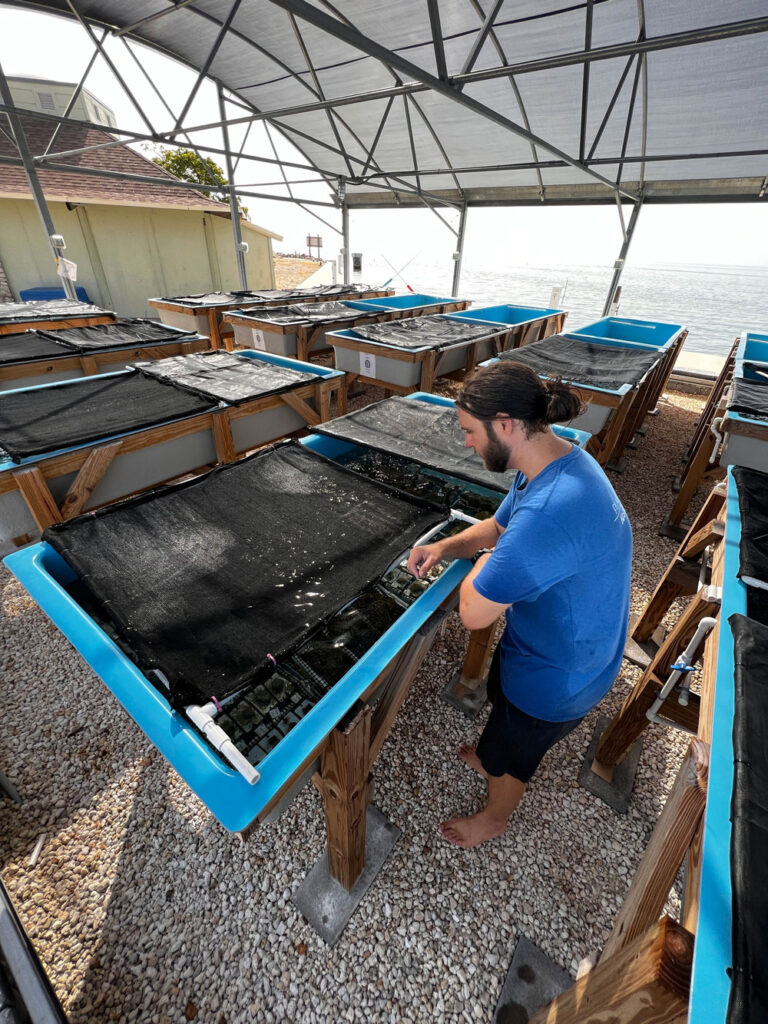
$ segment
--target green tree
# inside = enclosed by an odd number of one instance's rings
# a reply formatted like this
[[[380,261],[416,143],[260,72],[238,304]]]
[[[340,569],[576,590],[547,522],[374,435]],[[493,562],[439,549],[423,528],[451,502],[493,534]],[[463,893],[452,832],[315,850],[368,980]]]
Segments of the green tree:
[[[183,181],[200,184],[225,186],[227,182],[222,168],[209,158],[203,158],[190,149],[161,149],[159,153],[152,157],[153,162]],[[215,200],[229,205],[229,192],[212,190],[208,194]],[[248,211],[238,198],[238,207],[247,219]]]

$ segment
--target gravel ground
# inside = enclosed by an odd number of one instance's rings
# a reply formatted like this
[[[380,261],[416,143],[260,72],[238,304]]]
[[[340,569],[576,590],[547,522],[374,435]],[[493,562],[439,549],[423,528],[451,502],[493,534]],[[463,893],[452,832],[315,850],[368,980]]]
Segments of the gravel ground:
[[[324,823],[319,795],[308,785],[278,822],[258,830],[246,844],[225,832],[154,749],[93,673],[4,568],[0,569],[0,660],[3,710],[0,759],[25,799],[20,807],[0,798],[0,871],[72,1023],[110,1021],[175,1022],[315,1022],[490,1021],[518,936],[522,933],[573,975],[580,959],[604,944],[688,743],[682,734],[655,726],[648,729],[630,812],[619,816],[577,785],[576,776],[595,723],[597,710],[543,762],[505,836],[469,852],[447,845],[436,830],[439,820],[482,806],[484,784],[454,756],[458,743],[477,739],[486,715],[471,723],[438,698],[462,658],[467,635],[453,614],[418,676],[375,766],[376,804],[403,834],[337,945],[328,949],[294,909],[289,897],[324,849]],[[655,532],[674,499],[670,487],[702,401],[695,397],[667,393],[639,451],[629,453],[626,473],[612,478],[635,529],[633,609],[641,610],[676,547]],[[612,715],[639,674],[627,665],[598,712]],[[28,860],[42,833],[47,837],[35,867]],[[679,911],[679,885],[670,895],[669,912]]]

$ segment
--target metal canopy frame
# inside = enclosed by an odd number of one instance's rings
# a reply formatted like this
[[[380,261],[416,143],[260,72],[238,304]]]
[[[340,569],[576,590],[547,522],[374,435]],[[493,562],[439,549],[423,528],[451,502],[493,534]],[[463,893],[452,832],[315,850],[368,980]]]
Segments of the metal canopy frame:
[[[454,291],[458,289],[469,206],[617,204],[623,238],[606,307],[614,294],[641,207],[650,203],[761,201],[768,185],[767,134],[751,109],[740,126],[739,144],[714,132],[672,138],[659,98],[660,54],[681,55],[693,47],[750,46],[745,40],[758,38],[763,66],[768,59],[768,16],[758,0],[741,0],[738,13],[755,15],[725,22],[716,0],[684,0],[671,12],[663,0],[583,0],[551,10],[535,0],[429,0],[418,6],[394,0],[389,9],[337,0],[142,0],[126,5],[113,0],[11,0],[8,5],[76,18],[95,50],[73,94],[66,114],[72,110],[97,57],[102,56],[147,130],[109,129],[116,140],[65,152],[54,148],[62,122],[105,131],[103,125],[24,110],[24,116],[48,120],[54,131],[43,152],[31,153],[7,87],[0,102],[0,124],[7,119],[20,156],[1,160],[24,168],[49,238],[55,234],[36,171],[45,168],[204,191],[228,192],[241,285],[246,288],[245,263],[238,211],[238,196],[296,203],[343,236],[345,280],[349,273],[349,215],[353,209],[427,206],[455,236]],[[228,185],[201,185],[72,164],[68,158],[93,150],[141,140],[225,157]],[[194,84],[179,113],[173,113],[143,64],[136,43],[172,57],[196,72]],[[164,108],[168,126],[154,125],[105,47],[108,37],[119,39]],[[567,69],[580,70],[573,123],[565,128],[535,89]],[[217,85],[219,120],[192,124],[196,96],[206,78]],[[257,170],[278,167],[282,180],[234,186],[234,172],[245,161]],[[273,155],[245,151],[250,128],[263,122]],[[306,162],[280,159],[272,134],[275,130],[292,144]],[[330,190],[329,201],[295,195],[294,186],[316,182]],[[706,80],[715,104],[733,102],[726,83]],[[231,148],[231,132],[244,125],[247,133],[239,150]],[[214,148],[199,133],[219,129],[223,146]],[[320,216],[323,206],[339,210],[340,227]],[[440,207],[459,213],[456,229],[439,212]],[[466,160],[474,143],[481,159]],[[293,181],[287,172],[304,171],[307,176]],[[625,228],[622,205],[633,211]],[[283,186],[284,195],[260,190]]]

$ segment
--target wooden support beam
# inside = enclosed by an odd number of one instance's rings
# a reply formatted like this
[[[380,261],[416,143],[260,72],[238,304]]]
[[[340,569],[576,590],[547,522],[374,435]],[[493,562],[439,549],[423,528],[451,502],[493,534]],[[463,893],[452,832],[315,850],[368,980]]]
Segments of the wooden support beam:
[[[369,769],[373,764],[389,733],[395,718],[426,655],[432,645],[437,628],[443,617],[442,614],[435,614],[419,631],[411,642],[403,650],[397,659],[372,717],[369,753]]]
[[[436,349],[429,349],[425,355],[422,364],[420,379],[420,389],[425,392],[431,392],[434,385],[436,361]]]
[[[347,891],[351,890],[363,870],[365,859],[366,812],[369,795],[369,756],[371,725],[371,709],[366,705],[345,728],[336,728],[331,733],[322,755],[320,773],[312,779],[322,795],[326,821],[328,862],[329,872]]]
[[[669,525],[679,526],[692,499],[701,482],[716,447],[715,437],[707,430],[702,437],[696,451],[692,455],[681,478],[681,486],[666,521]]]
[[[693,936],[670,918],[663,917],[644,934],[614,955],[605,959],[547,1006],[538,1011],[530,1020],[530,1024],[640,1024],[684,1024],[687,1014],[693,952]]]
[[[723,539],[725,532],[725,523],[720,520],[714,520],[699,529],[694,533],[686,538],[686,543],[681,553],[683,558],[695,558],[704,551],[704,549],[715,543],[719,543]]]
[[[640,863],[602,954],[602,958],[609,958],[643,934],[659,919],[680,866],[702,820],[706,799],[710,754],[710,746],[695,738],[690,745]]]
[[[221,465],[233,462],[236,457],[236,450],[227,409],[212,414],[211,420],[213,437],[217,456],[217,463]]]
[[[700,900],[700,889],[704,834],[704,815],[702,815],[689,845],[687,868],[685,876],[686,883],[682,909],[682,924],[689,931],[695,934],[697,929]]]
[[[83,509],[88,500],[122,446],[122,441],[118,440],[92,450],[68,490],[60,508],[62,519],[67,519],[78,515]]]
[[[462,666],[460,677],[454,689],[456,696],[461,696],[467,691],[477,690],[485,681],[487,677],[489,664],[494,651],[496,630],[498,619],[485,628],[471,631],[467,649]],[[459,687],[463,687],[462,693],[457,692]]]
[[[218,314],[213,308],[209,308],[207,312],[209,331],[209,335],[212,349],[216,349],[220,348],[222,344],[218,326]]]
[[[724,516],[725,502],[725,483],[720,483],[713,488],[668,566],[648,604],[636,621],[631,637],[639,644],[650,639],[669,607],[676,598],[685,594],[695,592],[698,584],[699,568],[697,563],[690,560],[697,557],[706,545],[700,546],[700,541],[709,535],[713,522],[719,522],[718,516]],[[718,538],[716,532],[712,537],[712,542],[716,542]]]
[[[33,467],[13,473],[13,478],[27,505],[38,527],[42,531],[54,523],[62,521],[62,515],[39,468]]]
[[[319,419],[321,423],[327,422],[331,417],[331,393],[335,386],[335,381],[331,381],[326,380],[319,382],[317,388],[319,396],[316,400],[315,404],[319,410]]]
[[[288,405],[302,417],[309,426],[318,425],[321,421],[320,415],[306,402],[291,392],[282,392],[279,397]]]
[[[646,714],[652,705],[669,673],[674,660],[681,654],[694,635],[701,619],[708,616],[717,616],[720,606],[717,601],[709,599],[708,590],[703,590],[695,596],[667,637],[616,715],[603,734],[597,748],[593,770],[602,777],[611,779],[613,769],[624,757],[649,723]]]

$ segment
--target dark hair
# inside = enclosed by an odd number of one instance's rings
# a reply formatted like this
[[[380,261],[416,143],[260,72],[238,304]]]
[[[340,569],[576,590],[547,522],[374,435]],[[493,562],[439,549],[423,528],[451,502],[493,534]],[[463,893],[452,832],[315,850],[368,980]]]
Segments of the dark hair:
[[[479,369],[465,381],[456,400],[456,405],[478,419],[489,421],[501,414],[523,421],[528,435],[546,430],[550,424],[572,420],[585,408],[579,396],[558,377],[542,380],[530,366],[510,360],[503,360]]]

